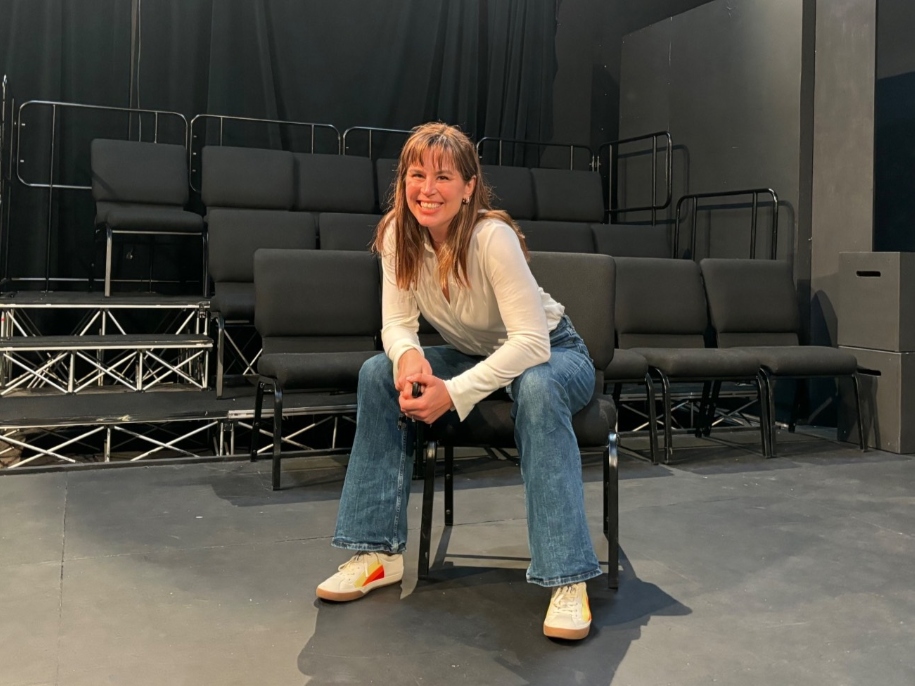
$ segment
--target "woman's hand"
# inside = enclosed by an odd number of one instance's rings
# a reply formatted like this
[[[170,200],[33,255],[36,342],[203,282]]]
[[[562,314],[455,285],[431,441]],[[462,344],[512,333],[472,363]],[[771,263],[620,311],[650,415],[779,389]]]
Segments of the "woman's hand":
[[[395,385],[396,390],[403,395],[405,392],[412,397],[412,382],[407,381],[407,376],[415,376],[421,374],[432,374],[431,366],[422,354],[413,348],[403,353],[398,362],[398,373]]]
[[[443,381],[429,373],[422,373],[406,377],[405,387],[400,393],[399,401],[401,409],[407,416],[430,425],[452,408],[452,399]],[[416,398],[412,397],[412,382],[418,382],[423,388],[423,394]]]

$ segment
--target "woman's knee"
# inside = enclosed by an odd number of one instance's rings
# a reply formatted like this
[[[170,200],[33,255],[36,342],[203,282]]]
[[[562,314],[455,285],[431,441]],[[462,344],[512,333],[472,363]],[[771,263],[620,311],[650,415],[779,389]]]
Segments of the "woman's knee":
[[[553,405],[561,400],[563,388],[552,372],[551,368],[547,365],[538,365],[528,369],[514,380],[512,389],[515,402],[525,405],[534,404],[542,404]]]
[[[383,385],[388,385],[393,386],[393,365],[385,353],[379,353],[379,354],[365,361],[360,369],[359,376],[359,386],[363,387]]]

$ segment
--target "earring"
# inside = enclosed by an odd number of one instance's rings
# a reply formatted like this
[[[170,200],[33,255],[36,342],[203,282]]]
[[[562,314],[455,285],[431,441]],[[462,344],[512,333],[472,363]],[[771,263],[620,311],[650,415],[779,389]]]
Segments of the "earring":
[[[469,198],[466,198],[466,197],[462,199],[462,204],[466,205],[469,204]]]

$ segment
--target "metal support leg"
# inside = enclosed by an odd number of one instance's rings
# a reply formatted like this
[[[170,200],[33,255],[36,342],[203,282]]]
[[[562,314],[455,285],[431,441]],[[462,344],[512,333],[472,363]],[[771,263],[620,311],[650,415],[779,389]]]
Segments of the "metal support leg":
[[[454,447],[450,445],[444,447],[444,476],[445,480],[444,497],[445,503],[444,524],[449,527],[453,525],[453,509],[454,487],[453,481],[454,461]]]
[[[649,425],[649,437],[651,457],[652,464],[658,465],[658,452],[659,448],[658,443],[656,404],[656,396],[652,379],[650,373],[645,373],[645,379],[648,406],[647,410]]]
[[[777,434],[777,430],[775,404],[775,395],[774,380],[768,370],[763,369],[762,373],[766,383],[767,408],[769,417],[768,421],[769,425],[769,457],[773,458],[777,456],[776,438]]]
[[[223,394],[224,374],[225,335],[225,319],[221,313],[217,313],[216,318],[218,331],[217,335],[216,358],[216,399],[221,398]]]
[[[615,432],[609,435],[608,447],[604,455],[603,465],[604,489],[604,532],[608,542],[608,587],[616,590],[619,586],[619,500],[618,477],[618,436]]]
[[[420,536],[420,544],[418,566],[418,577],[423,580],[428,578],[430,565],[431,533],[434,498],[434,485],[435,457],[437,449],[437,445],[433,440],[423,446],[422,439],[422,432],[418,431],[416,435],[418,450],[424,447],[425,464],[424,473],[424,481]]]
[[[769,441],[771,428],[770,427],[771,420],[768,408],[768,381],[763,373],[758,371],[757,376],[758,399],[760,410],[760,428],[763,456],[770,457],[770,448]]]
[[[106,249],[105,268],[104,291],[104,297],[110,297],[111,293],[111,280],[112,264],[113,242],[113,236],[111,226],[106,226]]]
[[[265,389],[265,381],[258,379],[253,419],[252,423],[250,445],[250,461],[253,462],[257,460],[257,441],[259,434],[259,428],[261,419]]]
[[[856,408],[857,418],[859,430],[859,445],[862,452],[866,451],[866,447],[865,428],[864,424],[860,398],[859,385],[857,374],[852,374],[851,378],[853,382]]]
[[[283,411],[283,389],[277,380],[274,384],[274,407],[273,444],[272,467],[272,486],[273,490],[280,490],[281,472],[282,417]]]
[[[673,456],[672,435],[672,421],[671,396],[669,380],[666,375],[659,371],[662,390],[662,401],[664,413],[665,456],[665,463],[669,464]]]

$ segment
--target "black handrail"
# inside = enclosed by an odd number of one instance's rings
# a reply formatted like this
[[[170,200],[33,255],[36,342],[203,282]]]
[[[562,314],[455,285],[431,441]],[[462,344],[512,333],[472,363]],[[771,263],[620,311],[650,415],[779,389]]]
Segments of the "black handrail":
[[[610,222],[615,214],[627,212],[646,211],[650,210],[652,214],[652,225],[656,225],[656,212],[670,206],[672,199],[672,139],[669,130],[656,132],[607,142],[600,145],[595,156],[595,166],[599,172],[600,156],[604,150],[608,149],[608,177],[607,181],[608,201],[607,213]],[[619,146],[647,140],[651,140],[652,144],[651,175],[651,204],[646,206],[626,207],[613,207],[614,199],[617,195],[615,185],[617,181],[616,168],[616,162],[622,157],[629,157],[644,153],[640,151],[624,154],[619,154]],[[665,197],[663,203],[658,204],[657,197],[657,177],[658,141],[661,137],[665,140]]]
[[[498,142],[498,165],[502,165],[503,151],[503,143],[530,145],[535,145],[541,147],[556,147],[569,148],[569,170],[574,169],[574,155],[576,149],[581,149],[587,151],[589,160],[593,159],[590,147],[578,144],[546,142],[518,139],[509,139],[494,137],[482,137],[476,144],[477,151],[481,156],[483,145],[487,143]]]
[[[162,110],[95,105],[71,102],[36,100],[31,100],[20,104],[15,122],[17,131],[15,141],[15,161],[16,177],[22,185],[33,188],[48,188],[48,220],[46,240],[46,253],[44,282],[46,290],[50,290],[50,282],[63,279],[51,278],[51,265],[53,225],[54,218],[53,201],[55,190],[91,190],[91,185],[80,185],[60,184],[54,182],[58,121],[58,111],[62,109],[80,109],[97,111],[122,112],[131,115],[153,114],[154,120],[153,142],[158,142],[159,124],[160,116],[178,118],[184,125],[182,146],[188,147],[188,121],[182,113]],[[23,121],[23,111],[32,106],[51,106],[50,148],[48,178],[48,183],[28,181],[22,177],[20,165],[26,161],[21,158],[21,133],[25,125]]]
[[[778,196],[772,188],[754,188],[728,191],[700,193],[684,195],[678,200],[676,208],[676,217],[673,244],[673,256],[676,257],[679,246],[679,236],[682,206],[688,201],[692,201],[692,217],[691,257],[695,260],[697,239],[697,219],[699,200],[713,198],[721,198],[745,195],[752,195],[752,206],[750,248],[750,259],[754,259],[756,255],[757,221],[759,196],[765,194],[772,198],[773,209],[770,250],[770,259],[776,259],[777,253],[778,209]]]
[[[379,133],[398,134],[408,136],[413,132],[410,130],[363,126],[354,126],[347,129],[343,132],[342,139],[341,154],[347,155],[347,138],[350,133],[359,131],[368,133],[368,157],[372,160],[373,140],[373,133]]]
[[[273,125],[311,127],[310,152],[315,152],[315,129],[325,129],[333,131],[336,137],[337,147],[336,153],[340,155],[342,142],[339,130],[334,126],[330,124],[273,119],[211,114],[198,114],[191,119],[190,126],[190,136],[188,148],[188,159],[189,181],[192,189],[198,192],[201,190],[194,184],[194,174],[196,170],[193,165],[193,158],[198,155],[194,150],[194,141],[198,139],[195,130],[196,122],[210,119],[217,120],[219,124],[219,140],[218,145],[222,145],[224,140],[224,126],[226,121],[268,124]]]

